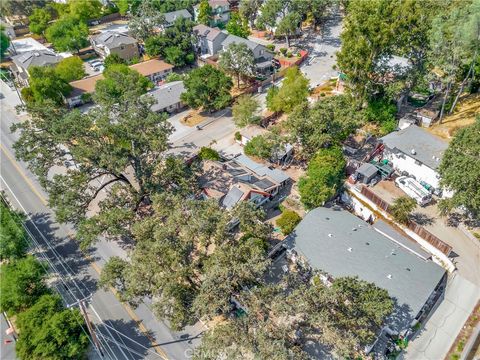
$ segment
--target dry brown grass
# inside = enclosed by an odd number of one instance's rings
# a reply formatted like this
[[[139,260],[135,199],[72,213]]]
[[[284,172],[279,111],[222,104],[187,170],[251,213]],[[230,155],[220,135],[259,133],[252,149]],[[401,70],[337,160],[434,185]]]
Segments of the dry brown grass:
[[[179,121],[183,124],[191,127],[199,124],[207,119],[207,115],[206,117],[200,110],[191,110],[184,118]]]
[[[480,94],[475,94],[463,96],[457,105],[456,109],[452,115],[449,115],[444,118],[441,124],[437,123],[430,128],[429,129],[430,132],[438,136],[448,140],[452,138],[456,131],[461,128],[471,125],[475,121],[475,117],[480,114]]]

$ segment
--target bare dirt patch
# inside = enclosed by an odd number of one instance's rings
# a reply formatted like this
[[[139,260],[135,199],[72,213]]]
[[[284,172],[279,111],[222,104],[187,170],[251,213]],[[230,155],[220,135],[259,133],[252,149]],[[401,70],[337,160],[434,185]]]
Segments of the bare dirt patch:
[[[476,116],[480,114],[480,94],[473,94],[462,97],[453,114],[445,117],[441,124],[436,124],[428,129],[431,133],[448,140],[450,140],[458,129],[471,125],[475,120]]]
[[[199,124],[204,121],[209,117],[207,116],[199,110],[192,110],[184,117],[179,121],[183,124],[191,127]]]

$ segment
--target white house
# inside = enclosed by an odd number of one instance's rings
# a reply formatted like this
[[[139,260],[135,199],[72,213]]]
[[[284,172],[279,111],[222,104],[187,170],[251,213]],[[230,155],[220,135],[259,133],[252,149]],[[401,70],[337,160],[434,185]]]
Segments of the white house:
[[[392,163],[394,169],[400,173],[405,173],[419,181],[422,181],[436,189],[439,189],[440,176],[438,170],[444,151],[448,148],[448,143],[433,135],[424,129],[415,125],[411,125],[401,130],[395,131],[379,139],[384,145],[383,156]]]

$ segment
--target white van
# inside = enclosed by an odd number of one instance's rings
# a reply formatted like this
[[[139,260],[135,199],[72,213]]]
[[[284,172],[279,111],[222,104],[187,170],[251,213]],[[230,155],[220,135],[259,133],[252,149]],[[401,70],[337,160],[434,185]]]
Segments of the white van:
[[[415,200],[420,206],[424,206],[431,202],[432,198],[430,192],[426,189],[418,182],[414,179],[410,177],[404,176],[399,176],[395,181],[395,185],[405,192],[409,196]]]

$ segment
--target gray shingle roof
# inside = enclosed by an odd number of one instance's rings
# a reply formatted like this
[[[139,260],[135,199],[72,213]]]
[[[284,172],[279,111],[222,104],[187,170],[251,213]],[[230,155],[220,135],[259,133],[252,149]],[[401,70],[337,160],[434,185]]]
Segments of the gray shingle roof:
[[[34,50],[18,55],[12,57],[13,62],[19,67],[26,69],[32,66],[43,66],[54,65],[61,61],[63,58],[52,51],[48,50]]]
[[[184,86],[183,81],[175,81],[164,84],[148,93],[158,102],[152,106],[152,111],[158,111],[180,102],[180,96],[185,90]]]
[[[192,16],[188,10],[184,9],[175,11],[172,12],[164,13],[165,21],[170,24],[175,22],[175,20],[181,18],[190,19],[193,17]]]
[[[408,327],[425,303],[432,292],[443,277],[445,270],[430,260],[425,260],[378,232],[371,226],[347,211],[328,208],[316,208],[308,213],[296,228],[288,241],[289,247],[293,248],[309,262],[310,266],[328,273],[334,277],[357,276],[361,279],[375,284],[381,288],[386,289],[391,297],[396,301],[394,313],[387,321],[391,328],[400,331]]]
[[[220,29],[216,28],[212,28],[202,24],[199,24],[193,27],[193,31],[199,35],[202,36],[206,37],[207,40],[214,41],[219,35],[227,38],[227,34],[223,33]]]
[[[392,150],[397,150],[419,161],[432,169],[437,169],[442,158],[444,151],[448,148],[448,143],[440,139],[421,128],[415,125],[411,125],[404,129],[393,132],[379,139],[385,144],[385,146]]]
[[[238,44],[243,43],[247,45],[247,47],[253,51],[259,46],[265,47],[264,46],[260,44],[244,38],[229,34],[223,41],[222,44],[223,47],[226,48],[231,44],[234,43]]]
[[[93,39],[96,44],[103,45],[109,48],[115,48],[123,45],[134,44],[138,42],[135,39],[127,35],[117,32],[111,31],[107,31],[100,34]]]

